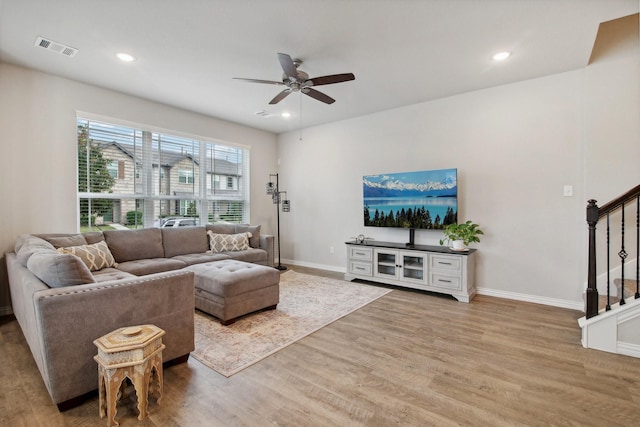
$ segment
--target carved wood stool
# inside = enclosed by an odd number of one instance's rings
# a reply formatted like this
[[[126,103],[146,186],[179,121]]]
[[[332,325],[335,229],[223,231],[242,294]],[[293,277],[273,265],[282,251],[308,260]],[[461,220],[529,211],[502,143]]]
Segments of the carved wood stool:
[[[166,332],[154,325],[141,325],[116,330],[95,340],[94,344],[98,347],[98,354],[94,358],[98,364],[99,392],[99,409],[101,418],[107,416],[107,427],[120,425],[115,420],[117,401],[119,397],[118,392],[127,384],[123,381],[128,377],[133,385],[137,396],[138,420],[146,419],[147,414],[148,392],[156,394],[158,404],[162,398],[163,386],[162,351],[165,347],[161,338]]]

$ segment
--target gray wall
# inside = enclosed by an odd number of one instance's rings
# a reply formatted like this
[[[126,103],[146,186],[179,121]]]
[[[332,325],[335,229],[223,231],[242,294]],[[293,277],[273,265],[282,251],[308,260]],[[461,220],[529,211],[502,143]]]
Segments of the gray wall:
[[[299,264],[344,271],[346,264],[344,241],[361,233],[379,240],[402,242],[408,241],[408,230],[364,227],[362,217],[362,175],[431,169],[458,168],[459,190],[459,220],[472,220],[480,224],[486,233],[478,247],[477,283],[482,293],[581,309],[587,269],[585,206],[590,197],[605,202],[640,183],[640,122],[639,57],[636,45],[632,52],[603,60],[580,70],[460,95],[303,130],[284,134],[278,138],[278,151],[282,188],[288,190],[292,213],[282,219],[283,257]],[[416,232],[416,243],[437,245],[442,232],[421,230]],[[573,185],[573,197],[563,197],[564,185]]]

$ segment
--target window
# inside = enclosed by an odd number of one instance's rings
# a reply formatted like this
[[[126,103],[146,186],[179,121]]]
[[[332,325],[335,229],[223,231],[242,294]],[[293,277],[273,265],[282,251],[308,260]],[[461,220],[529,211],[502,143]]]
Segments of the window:
[[[188,184],[193,184],[194,182],[194,175],[193,171],[189,170],[180,170],[179,173],[179,183]]]
[[[110,161],[107,165],[107,170],[109,174],[112,178],[119,179],[123,179],[124,177],[124,161],[122,160],[117,161],[115,160],[110,160]]]
[[[249,223],[249,149],[215,141],[162,132],[89,118],[79,117],[77,121],[78,137],[78,199],[81,227],[83,231],[94,228],[98,218],[106,225],[117,223],[131,228],[161,226],[164,218],[180,216],[194,219],[191,223],[203,224],[222,221]]]
[[[108,163],[106,167],[109,174],[112,178],[118,178],[118,166],[115,162],[111,161],[112,162]]]
[[[183,216],[196,216],[197,212],[196,204],[195,201],[189,200],[181,200],[179,203],[179,212],[176,212],[179,214]]]

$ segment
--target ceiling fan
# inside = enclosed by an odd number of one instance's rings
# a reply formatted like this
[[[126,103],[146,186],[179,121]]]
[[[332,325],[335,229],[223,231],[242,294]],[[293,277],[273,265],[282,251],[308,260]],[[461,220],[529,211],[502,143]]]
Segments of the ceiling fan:
[[[284,72],[282,78],[282,82],[276,81],[242,78],[233,78],[236,79],[256,83],[271,84],[281,86],[286,86],[286,88],[274,97],[268,104],[276,104],[293,92],[300,92],[317,100],[329,104],[333,104],[336,100],[325,94],[314,89],[313,87],[355,80],[355,76],[351,73],[337,74],[312,78],[310,79],[307,73],[298,69],[302,62],[300,59],[292,59],[289,54],[278,53],[278,58]]]

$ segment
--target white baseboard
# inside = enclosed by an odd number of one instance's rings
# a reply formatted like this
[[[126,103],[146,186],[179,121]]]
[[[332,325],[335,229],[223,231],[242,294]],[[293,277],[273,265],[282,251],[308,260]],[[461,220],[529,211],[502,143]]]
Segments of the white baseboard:
[[[477,293],[483,295],[534,303],[576,310],[584,312],[584,302],[558,299],[518,293],[498,290],[482,287],[477,287]],[[312,263],[296,261],[283,258],[282,263],[286,264],[319,269],[337,272],[346,273],[346,269],[341,267],[332,266]]]
[[[0,316],[4,316],[8,315],[13,314],[13,312],[11,306],[3,306],[5,307],[0,307]]]
[[[576,310],[584,312],[584,303],[580,301],[575,301],[558,299],[527,294],[518,293],[487,288],[481,287],[477,287],[477,293],[483,295],[515,300],[534,303],[558,307]]]
[[[346,273],[346,269],[344,268],[333,266],[319,264],[303,262],[286,259],[282,259],[282,263],[286,265],[295,265],[303,267],[313,268],[342,273]]]
[[[640,345],[636,344],[626,343],[622,342],[618,342],[616,348],[617,346],[617,353],[638,358],[640,358]]]

